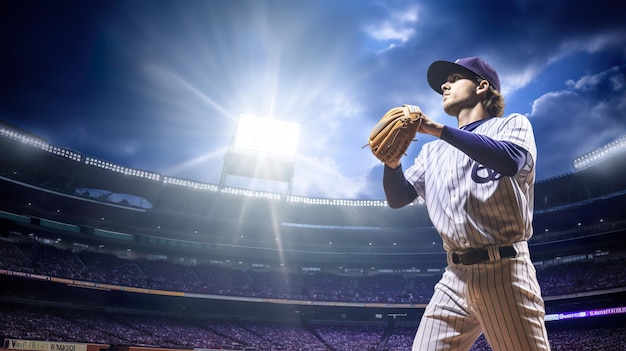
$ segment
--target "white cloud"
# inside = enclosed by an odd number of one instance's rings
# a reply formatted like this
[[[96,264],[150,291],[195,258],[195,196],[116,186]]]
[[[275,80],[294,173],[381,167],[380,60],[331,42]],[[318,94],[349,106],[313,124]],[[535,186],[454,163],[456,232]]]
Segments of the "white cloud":
[[[617,91],[624,90],[626,86],[626,80],[624,75],[618,75],[610,78],[610,82],[613,88],[613,90]]]
[[[588,150],[590,138],[588,124],[585,119],[591,109],[587,100],[572,91],[559,91],[545,94],[533,102],[532,106],[531,119],[535,132],[537,148],[537,178],[540,180],[554,175],[567,173],[572,171],[571,162],[574,158]],[[564,148],[564,145],[576,145],[571,147]]]
[[[357,102],[357,98],[353,94],[349,94],[345,92],[336,92],[331,96],[329,97],[331,108],[332,113],[339,117],[348,118],[352,118],[359,115],[363,109]]]
[[[389,14],[388,18],[384,19],[377,23],[366,26],[365,29],[366,33],[372,38],[379,41],[392,42],[387,48],[395,47],[398,43],[402,44],[407,42],[416,34],[415,25],[418,21],[419,17],[418,9],[415,7],[400,11],[393,11]]]
[[[606,49],[610,47],[620,46],[623,45],[626,40],[624,33],[621,29],[620,31],[604,32],[596,35],[590,38],[586,37],[578,38],[562,43],[561,48],[565,54],[577,51],[583,51],[591,53],[595,53]]]
[[[610,69],[594,75],[588,75],[583,77],[576,81],[572,80],[568,80],[566,84],[569,88],[580,91],[590,91],[598,88],[598,86],[604,82],[608,83],[613,91],[624,90],[624,75],[620,73],[619,67],[614,67]]]
[[[339,166],[334,159],[327,157],[322,157],[318,158],[300,158],[297,164],[294,176],[293,195],[303,195],[315,197],[340,198],[355,198],[363,184],[363,176],[357,177],[347,177],[341,171]]]
[[[531,117],[544,117],[548,118],[552,116],[554,111],[558,109],[559,103],[558,101],[563,99],[570,100],[575,102],[580,100],[576,99],[578,95],[570,91],[556,91],[547,93],[534,100],[532,104]]]
[[[397,23],[385,22],[376,26],[368,28],[368,33],[374,38],[378,40],[385,41],[399,41],[402,43],[406,42],[412,37],[415,32],[413,28],[406,27],[403,23]]]
[[[555,91],[544,94],[533,102],[531,116],[537,139],[538,155],[538,173],[540,169],[544,177],[564,173],[572,170],[571,163],[574,158],[605,145],[626,133],[626,128],[623,123],[623,117],[626,113],[626,90],[624,90],[624,75],[619,67],[615,67],[596,74],[584,76],[576,80],[567,80],[566,87],[570,90]]]
[[[534,78],[543,67],[540,67],[536,65],[530,65],[525,67],[522,71],[515,72],[512,74],[505,74],[502,80],[502,92],[505,96],[510,93],[520,89],[526,86],[531,83]]]

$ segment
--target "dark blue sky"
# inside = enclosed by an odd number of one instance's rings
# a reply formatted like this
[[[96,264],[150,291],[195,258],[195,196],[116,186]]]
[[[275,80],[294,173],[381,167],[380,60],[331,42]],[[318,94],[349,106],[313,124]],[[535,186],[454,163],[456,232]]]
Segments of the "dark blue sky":
[[[456,127],[456,120],[442,113],[440,96],[429,88],[424,75],[431,61],[479,55],[491,63],[499,73],[507,105],[505,113],[525,113],[534,125],[538,149],[537,180],[573,171],[571,160],[626,134],[626,10],[612,1],[494,1],[247,0],[166,1],[158,0],[100,1],[14,1],[0,3],[0,118],[47,138],[50,143],[125,166],[211,183],[218,183],[224,156],[234,132],[238,116],[243,113],[301,123],[302,129],[292,194],[336,198],[382,198],[382,166],[363,148],[372,126],[387,109],[405,103],[418,104],[429,117]],[[270,191],[277,184],[236,179],[232,185]],[[404,163],[409,164],[429,137],[422,136],[410,148]]]

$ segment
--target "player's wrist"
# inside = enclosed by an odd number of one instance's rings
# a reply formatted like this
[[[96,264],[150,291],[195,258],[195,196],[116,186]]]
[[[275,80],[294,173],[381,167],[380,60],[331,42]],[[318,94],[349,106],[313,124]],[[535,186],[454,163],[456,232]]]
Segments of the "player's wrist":
[[[441,136],[445,127],[445,125],[440,123],[432,122],[428,124],[427,133],[434,136],[438,138],[441,138]]]
[[[394,170],[401,166],[401,162],[399,161],[391,161],[384,164],[386,165],[386,166]]]

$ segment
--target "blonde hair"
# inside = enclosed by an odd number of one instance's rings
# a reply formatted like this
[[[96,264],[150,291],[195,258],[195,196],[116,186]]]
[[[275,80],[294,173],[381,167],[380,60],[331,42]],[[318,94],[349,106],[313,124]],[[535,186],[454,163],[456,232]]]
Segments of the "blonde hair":
[[[493,87],[490,82],[489,87],[485,100],[482,102],[489,115],[493,117],[499,117],[503,116],[504,112],[505,104],[503,96]],[[476,82],[479,83],[485,79],[476,75]]]

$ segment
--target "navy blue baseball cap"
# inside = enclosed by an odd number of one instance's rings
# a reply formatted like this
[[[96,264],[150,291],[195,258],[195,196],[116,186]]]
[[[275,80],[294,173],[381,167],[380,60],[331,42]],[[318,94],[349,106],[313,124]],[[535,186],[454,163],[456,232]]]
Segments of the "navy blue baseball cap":
[[[455,62],[443,61],[436,61],[431,64],[427,73],[427,80],[432,89],[433,89],[440,94],[444,94],[441,88],[442,84],[446,82],[450,73],[461,71],[468,71],[469,74],[478,76],[486,80],[498,91],[500,91],[500,80],[497,73],[493,67],[478,57],[459,58]]]

